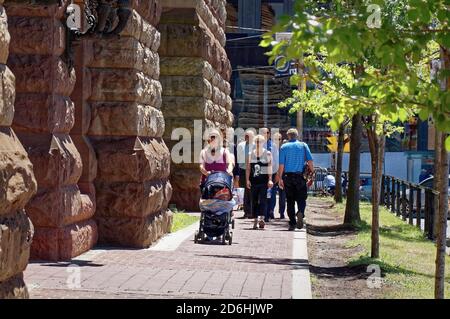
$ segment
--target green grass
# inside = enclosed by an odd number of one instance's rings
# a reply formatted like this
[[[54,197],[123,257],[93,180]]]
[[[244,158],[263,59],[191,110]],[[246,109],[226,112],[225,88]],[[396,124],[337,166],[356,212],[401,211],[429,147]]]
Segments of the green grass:
[[[385,298],[434,298],[434,279],[436,247],[432,241],[426,239],[423,233],[417,228],[406,223],[385,209],[380,207],[380,259],[374,260],[370,258],[371,236],[371,205],[367,203],[361,203],[361,223],[357,223],[358,234],[354,240],[347,243],[348,247],[363,246],[363,252],[349,261],[350,265],[356,266],[361,265],[377,264],[381,267],[382,275],[389,288],[385,290]],[[450,298],[450,257],[446,257],[446,298]],[[344,212],[344,205],[340,204],[336,206],[340,211]]]
[[[199,220],[199,217],[195,216],[192,216],[183,212],[184,211],[176,211],[175,209],[173,216],[173,222],[171,230],[172,233],[187,227],[191,225]]]

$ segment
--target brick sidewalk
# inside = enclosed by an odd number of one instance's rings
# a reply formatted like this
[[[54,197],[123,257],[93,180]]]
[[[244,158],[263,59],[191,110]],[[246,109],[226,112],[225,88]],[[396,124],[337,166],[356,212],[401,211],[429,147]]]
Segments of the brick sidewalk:
[[[276,220],[267,225],[266,230],[252,231],[252,220],[237,219],[232,246],[216,244],[194,244],[193,237],[185,241],[174,251],[160,251],[105,248],[97,248],[76,258],[70,263],[30,263],[25,273],[25,279],[29,288],[31,298],[284,298],[292,298],[293,270],[309,268],[306,259],[293,260],[293,248],[294,232],[287,232],[287,221]],[[78,272],[81,284],[72,288],[67,283],[76,282]],[[79,267],[68,267],[75,264]],[[304,244],[306,250],[306,240]]]

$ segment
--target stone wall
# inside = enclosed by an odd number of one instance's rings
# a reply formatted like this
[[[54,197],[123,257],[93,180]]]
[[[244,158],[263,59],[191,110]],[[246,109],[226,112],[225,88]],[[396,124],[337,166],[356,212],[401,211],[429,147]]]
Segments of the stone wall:
[[[23,278],[23,272],[27,266],[30,253],[30,247],[33,235],[33,226],[25,212],[24,207],[36,191],[36,181],[32,171],[32,166],[24,149],[11,127],[14,115],[15,89],[15,77],[6,64],[9,52],[10,36],[8,32],[8,26],[6,12],[3,6],[4,1],[0,0],[0,299],[9,298],[28,298],[28,293]]]
[[[224,29],[226,18],[226,0],[163,0],[163,11],[159,28],[161,33],[160,62],[163,93],[162,108],[166,122],[166,132],[164,137],[171,148],[176,142],[171,140],[172,129],[181,127],[186,128],[191,132],[193,138],[201,138],[206,127],[226,128],[232,125],[233,121],[231,110],[232,106],[229,81],[231,74],[231,67],[224,48],[226,41]],[[196,163],[172,164],[171,180],[174,190],[172,201],[179,208],[190,210],[198,210],[200,173],[197,163],[200,149],[195,149],[191,144],[193,152],[191,161]],[[199,120],[202,127],[194,129],[194,120]]]
[[[69,1],[63,1],[63,5],[34,5],[17,3],[8,0],[7,5],[9,15],[11,39],[11,53],[8,63],[16,76],[16,111],[13,126],[19,138],[27,150],[33,164],[38,186],[37,193],[26,207],[35,228],[35,234],[31,250],[32,259],[57,260],[67,260],[92,248],[97,240],[97,226],[93,219],[94,209],[91,192],[81,193],[78,184],[82,171],[82,162],[81,157],[69,133],[74,125],[74,104],[70,97],[75,85],[75,70],[69,66],[65,59],[66,35],[64,16],[65,9]]]
[[[85,54],[90,92],[87,100],[90,114],[89,127],[86,133],[91,141],[96,154],[97,169],[94,181],[96,192],[96,211],[95,216],[99,229],[99,243],[141,248],[147,247],[169,231],[172,223],[172,216],[167,208],[173,190],[168,179],[170,172],[170,156],[169,151],[163,139],[165,124],[161,108],[162,103],[158,49],[160,45],[160,34],[154,26],[158,23],[161,12],[161,4],[159,0],[132,0],[133,11],[126,27],[117,39],[96,39],[84,44],[86,47]]]

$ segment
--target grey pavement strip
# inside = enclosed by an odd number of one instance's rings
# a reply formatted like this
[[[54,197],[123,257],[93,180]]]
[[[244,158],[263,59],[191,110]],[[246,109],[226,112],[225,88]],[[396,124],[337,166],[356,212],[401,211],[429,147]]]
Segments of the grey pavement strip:
[[[308,258],[307,247],[306,228],[299,231],[295,231],[293,241],[293,252],[292,256],[293,260],[294,268],[292,271],[292,299],[312,299],[312,294]]]
[[[189,226],[176,232],[172,233],[166,235],[158,241],[155,245],[151,246],[148,250],[153,251],[174,251],[187,239],[194,236],[195,231],[199,228],[199,221]]]

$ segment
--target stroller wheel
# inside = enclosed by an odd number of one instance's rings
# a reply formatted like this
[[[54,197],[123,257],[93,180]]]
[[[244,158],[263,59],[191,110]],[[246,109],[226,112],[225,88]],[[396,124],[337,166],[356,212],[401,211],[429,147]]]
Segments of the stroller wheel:
[[[225,234],[221,236],[223,237],[221,238],[222,240],[222,244],[225,245],[226,245],[226,235]]]
[[[235,220],[232,220],[232,229],[235,229]]]
[[[233,235],[232,233],[231,233],[228,241],[230,246],[232,245]]]
[[[194,243],[197,244],[198,242],[199,235],[198,231],[196,231],[194,237]]]

